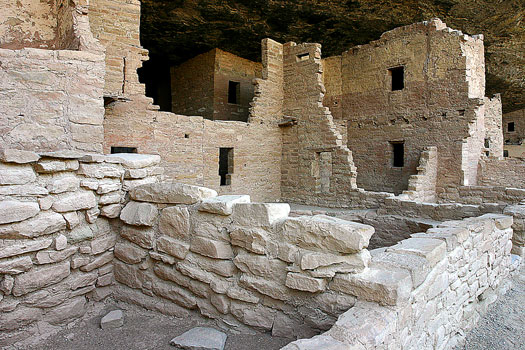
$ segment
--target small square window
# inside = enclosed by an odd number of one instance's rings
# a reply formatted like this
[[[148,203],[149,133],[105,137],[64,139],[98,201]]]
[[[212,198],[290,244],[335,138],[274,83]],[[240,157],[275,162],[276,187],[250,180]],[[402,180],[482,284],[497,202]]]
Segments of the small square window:
[[[507,124],[507,128],[508,132],[514,132],[515,130],[515,126],[514,122],[510,122]]]
[[[404,165],[404,141],[392,141],[391,143],[390,141],[392,152],[392,166],[395,167],[403,167]]]
[[[235,104],[240,104],[240,82],[229,81],[228,88],[228,103]]]
[[[391,90],[394,91],[400,90],[404,89],[404,68],[405,67],[401,66],[399,67],[391,68],[388,70],[391,78]]]

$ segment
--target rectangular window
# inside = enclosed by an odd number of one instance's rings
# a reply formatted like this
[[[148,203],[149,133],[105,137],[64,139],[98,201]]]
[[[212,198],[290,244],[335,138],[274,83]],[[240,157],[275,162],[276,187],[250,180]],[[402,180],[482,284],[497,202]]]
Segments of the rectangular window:
[[[231,176],[233,173],[233,148],[220,148],[219,153],[219,165],[220,185],[222,186],[231,185]]]
[[[510,156],[508,154],[508,150],[504,150],[503,152],[503,156],[506,157]]]
[[[484,140],[484,147],[486,148],[490,148],[490,139],[486,138]]]
[[[135,147],[113,147],[112,145],[111,150],[111,154],[122,153],[137,153],[137,148]]]
[[[296,55],[296,61],[299,62],[305,61],[309,60],[310,56],[310,54],[309,53],[306,53],[302,54]]]
[[[228,88],[228,103],[235,104],[240,104],[240,82],[229,81]]]
[[[401,66],[400,67],[390,68],[389,70],[389,74],[391,78],[391,90],[393,91],[400,90],[404,89],[404,68],[405,67]]]
[[[404,165],[404,141],[392,141],[394,142],[390,142],[392,150],[392,166],[395,167],[403,167]]]
[[[515,126],[514,122],[509,122],[507,126],[508,133],[509,132],[514,132],[515,130]]]

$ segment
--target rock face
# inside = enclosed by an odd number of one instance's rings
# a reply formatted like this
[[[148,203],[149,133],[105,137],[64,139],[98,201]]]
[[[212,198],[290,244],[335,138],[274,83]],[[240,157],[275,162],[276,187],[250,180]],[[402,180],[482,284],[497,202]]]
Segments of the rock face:
[[[169,58],[172,64],[178,65],[186,60],[216,47],[252,60],[259,60],[261,39],[268,37],[281,42],[317,42],[323,44],[323,57],[338,55],[352,47],[378,39],[381,33],[397,27],[432,18],[439,17],[450,26],[472,35],[482,33],[485,37],[487,64],[487,96],[501,92],[505,112],[525,107],[525,96],[522,91],[525,86],[525,66],[522,43],[525,39],[525,27],[519,22],[523,12],[523,1],[511,0],[500,2],[489,0],[479,0],[474,5],[470,2],[432,0],[393,2],[380,2],[368,0],[335,2],[326,0],[274,1],[230,1],[227,6],[217,0],[198,2],[159,0],[143,0],[142,5],[141,38],[143,46],[149,50],[152,60],[144,66],[153,71],[159,66],[156,57]],[[158,28],[163,28],[163,35],[158,35]]]

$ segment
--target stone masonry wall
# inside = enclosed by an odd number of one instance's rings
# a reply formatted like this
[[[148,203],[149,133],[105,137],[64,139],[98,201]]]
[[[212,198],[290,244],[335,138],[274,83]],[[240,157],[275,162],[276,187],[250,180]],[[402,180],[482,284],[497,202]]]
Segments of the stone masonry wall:
[[[296,341],[281,349],[286,350],[335,349],[450,349],[460,342],[466,330],[472,328],[495,300],[505,278],[509,274],[512,228],[512,218],[503,215],[489,214],[480,217],[442,223],[439,227],[417,234],[384,251],[373,251],[369,269],[353,276],[336,276],[329,285],[336,290],[358,294],[355,306],[343,314],[329,331],[309,339]]]
[[[510,112],[503,115],[503,126],[504,140],[508,141],[511,143],[517,143],[524,139],[525,139],[525,109],[521,109],[516,111]],[[516,131],[509,132],[508,127],[508,123],[514,122],[514,130]]]
[[[485,124],[486,134],[485,139],[488,140],[488,149],[486,149],[490,156],[497,157],[503,157],[503,147],[504,141],[503,137],[502,114],[501,96],[499,94],[491,98],[485,98]]]
[[[38,153],[3,148],[0,152],[0,255],[0,348],[32,336],[47,336],[61,326],[81,316],[93,305],[93,301],[100,301],[112,293],[113,275],[113,251],[121,206],[125,193],[135,186],[156,181],[157,165],[161,159],[157,156],[130,155],[114,156],[91,155],[70,151]]]
[[[506,158],[484,157],[480,163],[480,173],[478,181],[480,185],[491,186],[502,186],[516,188],[525,188],[525,159],[519,158]]]
[[[437,147],[427,147],[421,153],[416,175],[411,175],[409,179],[408,190],[404,191],[398,198],[430,203],[436,201],[436,186],[438,162],[437,151]]]

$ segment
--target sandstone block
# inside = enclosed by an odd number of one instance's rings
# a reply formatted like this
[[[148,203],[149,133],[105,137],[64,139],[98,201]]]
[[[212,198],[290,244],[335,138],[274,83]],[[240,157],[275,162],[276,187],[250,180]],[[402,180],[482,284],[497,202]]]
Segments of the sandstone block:
[[[59,251],[39,251],[36,255],[36,259],[38,264],[46,264],[60,262],[66,259],[78,251],[78,247],[72,247]]]
[[[14,244],[8,241],[0,241],[0,258],[10,257],[40,250],[48,248],[52,244],[53,240],[51,239],[46,239],[44,240],[36,240],[18,241]]]
[[[319,292],[325,290],[327,283],[325,279],[314,278],[309,276],[298,273],[289,272],[287,275],[285,285],[292,289],[310,292],[312,293]]]
[[[86,240],[91,239],[95,236],[93,232],[89,226],[80,226],[76,228],[69,232],[68,238],[68,242],[72,244],[80,242]]]
[[[211,258],[222,259],[229,259],[233,258],[233,252],[230,244],[226,242],[217,241],[195,236],[197,237],[192,237],[190,249],[191,251]]]
[[[97,194],[102,195],[102,194],[106,194],[112,192],[118,191],[121,189],[121,185],[120,181],[116,182],[104,180],[104,182],[102,182],[98,183],[98,186],[96,190]]]
[[[0,149],[0,161],[8,163],[16,163],[20,164],[29,163],[35,162],[39,160],[40,156],[34,152],[14,149]]]
[[[100,211],[97,206],[90,209],[86,210],[85,214],[85,218],[88,223],[90,224],[94,224],[100,213]]]
[[[124,171],[120,166],[111,164],[99,163],[82,163],[79,167],[78,173],[85,176],[98,179],[107,178],[121,178],[124,173]]]
[[[36,175],[33,169],[30,165],[19,165],[0,163],[0,185],[21,185],[29,183],[35,181]]]
[[[258,254],[265,254],[266,249],[266,245],[269,239],[268,232],[263,229],[259,228],[243,228],[239,227],[234,229],[230,233],[231,243],[232,245],[241,247],[251,252]]]
[[[233,212],[232,216],[233,222],[242,226],[271,226],[277,222],[286,219],[290,211],[290,206],[286,203],[236,203],[233,208]]]
[[[0,213],[3,213],[0,217],[0,224],[3,224],[15,222],[22,221],[35,216],[40,210],[38,203],[32,202],[8,201],[0,201]]]
[[[10,331],[19,329],[24,326],[30,324],[39,320],[42,318],[43,311],[41,309],[22,306],[11,312],[0,312],[0,331]]]
[[[142,284],[138,277],[137,272],[138,271],[136,267],[117,261],[114,261],[114,272],[115,280],[122,283],[127,286],[131,288],[141,288]]]
[[[67,192],[76,191],[80,186],[80,179],[76,177],[71,176],[64,177],[55,179],[46,186],[50,193],[57,194]]]
[[[7,238],[32,238],[44,235],[48,235],[66,228],[66,223],[62,215],[52,212],[39,213],[36,217],[35,217],[25,221],[6,226],[0,227],[0,236]]]
[[[286,270],[287,264],[280,260],[276,259],[272,259],[266,256],[257,255],[246,253],[239,253],[233,260],[236,266],[242,271],[246,273],[250,273],[254,275],[264,277],[274,281],[280,281],[284,282],[284,278],[286,274]]]
[[[275,311],[269,308],[259,305],[254,306],[245,304],[240,302],[232,302],[230,308],[233,315],[244,323],[254,327],[263,328],[261,329],[269,330],[271,329],[274,321],[275,315]]]
[[[147,184],[136,187],[130,191],[130,195],[133,200],[157,203],[176,204],[194,204],[207,198],[216,197],[217,193],[216,191],[203,187],[177,183],[162,183],[158,184]]]
[[[344,264],[346,268],[352,268],[356,271],[361,271],[368,266],[370,259],[370,254],[366,251],[362,251],[357,254],[345,255],[344,256],[324,253],[310,252],[302,254],[300,261],[300,266],[302,270],[311,270],[337,264]]]
[[[174,238],[182,238],[187,236],[190,232],[190,217],[188,209],[184,207],[168,207],[162,210],[161,215],[159,222],[159,231],[164,234],[170,236]]]
[[[164,298],[172,301],[183,307],[190,309],[195,309],[197,306],[197,302],[196,297],[186,290],[179,287],[171,283],[157,280],[153,284],[152,289],[154,293]]]
[[[90,191],[80,191],[78,192],[70,193],[61,196],[58,200],[54,202],[52,207],[55,211],[60,212],[67,212],[93,208],[96,206],[96,199],[94,194]]]
[[[66,221],[67,228],[69,229],[73,229],[79,225],[80,224],[80,220],[78,216],[77,212],[67,212],[69,213],[64,213],[63,216]]]
[[[210,258],[203,256],[199,254],[189,253],[185,258],[186,261],[199,267],[207,271],[212,272],[220,276],[227,277],[232,277],[236,273],[237,269],[233,262],[230,260],[222,260]]]
[[[134,169],[143,168],[153,166],[159,164],[162,158],[158,155],[141,154],[131,153],[120,153],[118,154],[113,154],[106,156],[105,161],[109,163],[121,163],[124,167]]]
[[[121,212],[121,205],[119,204],[110,204],[112,205],[108,205],[101,207],[100,211],[100,215],[109,218],[118,218]]]
[[[155,222],[158,215],[158,211],[156,207],[149,203],[134,202],[132,201],[127,204],[121,212],[120,217],[121,220],[128,224],[136,226],[152,226]]]
[[[158,251],[166,253],[179,259],[184,259],[189,251],[190,245],[187,243],[178,241],[172,238],[165,236],[161,236],[157,241],[157,249]]]
[[[33,264],[31,258],[27,256],[16,258],[11,260],[5,261],[0,261],[0,274],[7,274],[12,275],[17,274],[28,271],[32,268]]]
[[[8,295],[11,294],[12,289],[14,285],[14,277],[13,277],[9,275],[5,275],[1,281],[0,282],[0,293],[1,291],[4,295]],[[0,303],[2,301],[1,297],[0,299]],[[0,310],[3,311],[7,311],[5,310]]]
[[[283,301],[287,301],[291,298],[290,291],[288,288],[278,283],[262,278],[258,278],[243,274],[240,278],[239,282],[241,286],[243,286],[249,289],[252,289],[262,294],[270,296],[271,298]]]
[[[169,265],[174,265],[177,261],[174,257],[166,254],[162,254],[157,252],[151,251],[150,250],[149,255],[151,258],[151,259],[159,261]]]
[[[98,277],[98,276],[97,272],[92,272],[90,273],[76,273],[74,274],[68,279],[70,283],[70,289],[72,290],[76,290],[90,285],[94,285]]]
[[[226,342],[227,336],[225,333],[216,330],[212,328],[204,327],[196,327],[171,340],[169,344],[185,349],[190,349],[195,350],[199,349],[206,350],[223,350]]]
[[[184,275],[178,271],[173,267],[160,264],[155,264],[154,268],[153,268],[155,275],[164,280],[174,282],[179,285],[185,287],[189,287],[190,278]]]
[[[16,276],[12,293],[17,297],[43,288],[59,282],[66,278],[70,273],[70,262],[65,262],[47,267],[34,268],[30,271]]]
[[[80,267],[80,270],[84,272],[89,272],[102,266],[112,261],[113,259],[113,252],[107,252],[97,257],[91,262],[90,263]]]
[[[49,310],[46,314],[46,319],[50,324],[55,325],[59,325],[64,324],[72,320],[83,316],[86,310],[86,300],[84,296],[79,296],[72,299],[67,300],[61,304],[57,307]]]
[[[102,195],[99,199],[99,204],[102,205],[113,204],[120,203],[121,199],[121,196],[119,192],[111,192],[113,193],[109,193]]]
[[[238,203],[250,203],[250,196],[246,195],[225,195],[212,198],[204,199],[200,205],[198,210],[202,211],[222,215],[231,215],[233,211],[233,206]]]
[[[101,321],[100,325],[102,329],[112,329],[121,327],[124,323],[124,318],[123,311],[121,310],[113,310],[105,315],[101,320]]]
[[[116,238],[117,237],[113,234],[106,236],[97,238],[91,242],[91,252],[92,254],[97,255],[106,251],[115,246]]]
[[[67,239],[64,235],[60,235],[55,238],[55,249],[58,251],[64,250],[67,246]]]
[[[156,178],[152,177],[146,177],[148,178],[140,179],[133,179],[129,180],[127,179],[123,181],[122,186],[122,190],[125,191],[130,191],[137,187],[142,185],[156,183]]]
[[[40,160],[35,167],[36,171],[40,173],[51,173],[67,171],[74,171],[79,169],[79,164],[77,160]]]
[[[217,277],[215,275],[203,270],[202,269],[187,262],[185,261],[177,263],[177,270],[184,275],[190,277],[191,279],[199,281],[208,284]]]
[[[330,336],[324,335],[317,335],[312,338],[308,339],[301,339],[293,342],[289,344],[281,350],[321,350],[319,349],[328,350],[348,350],[353,349],[357,350],[358,348],[351,347],[353,348],[348,347],[348,345],[336,340]]]
[[[295,244],[302,248],[307,249],[318,250],[348,254],[357,252],[367,247],[370,239],[375,230],[372,226],[357,223],[322,215],[317,215],[312,217],[308,217],[304,216],[300,217],[288,218],[284,223],[282,227],[282,234],[288,243]]]
[[[376,264],[387,268],[391,266],[402,268],[410,272],[414,289],[424,282],[431,270],[430,263],[425,258],[412,254],[402,254],[385,252],[374,256],[373,261]]]
[[[227,289],[227,296],[231,298],[232,299],[238,300],[250,303],[256,304],[259,302],[259,298],[252,293],[242,288],[233,286],[233,287]]]
[[[441,240],[437,239],[425,238],[411,238],[402,241],[392,247],[387,249],[387,252],[403,253],[408,254],[414,254],[420,256],[424,258],[429,262],[431,266],[435,265],[445,257],[446,251],[446,243]]]
[[[145,228],[137,228],[130,226],[124,225],[121,230],[121,236],[145,249],[153,249],[153,243],[155,234],[153,230]]]
[[[42,197],[48,195],[49,191],[45,188],[38,185],[32,184],[27,184],[23,185],[12,185],[0,186],[0,196],[7,196],[28,197]],[[47,210],[42,208],[41,208],[43,210]]]

